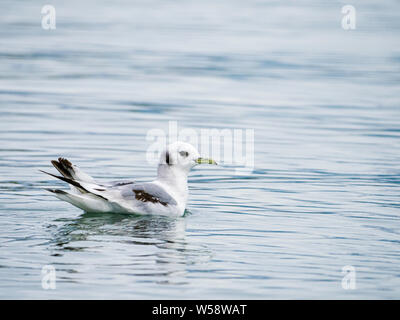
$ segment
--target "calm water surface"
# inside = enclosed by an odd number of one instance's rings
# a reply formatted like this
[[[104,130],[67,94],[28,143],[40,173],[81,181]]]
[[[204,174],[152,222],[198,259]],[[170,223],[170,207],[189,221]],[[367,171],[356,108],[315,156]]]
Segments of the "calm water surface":
[[[0,298],[35,299],[72,298],[200,298],[261,299],[292,298],[343,299],[400,298],[400,176],[400,25],[398,1],[352,1],[357,10],[357,30],[345,31],[341,27],[343,1],[285,1],[147,1],[53,1],[57,14],[57,30],[47,31],[40,27],[42,1],[18,1],[2,0],[0,8]],[[146,161],[145,153],[150,144],[146,139],[147,131],[156,128],[167,130],[170,120],[177,121],[179,128],[255,129],[255,169],[247,175],[235,175],[232,165],[196,168],[190,175],[191,192],[187,216],[176,220],[153,217],[87,214],[54,198],[42,189],[50,187],[64,188],[63,184],[39,173],[39,169],[50,170],[50,159],[65,156],[99,180],[134,179],[143,181],[154,178],[155,168]],[[56,268],[56,290],[43,290],[41,284],[41,269],[49,264]],[[353,265],[356,270],[356,290],[342,290],[342,266]]]

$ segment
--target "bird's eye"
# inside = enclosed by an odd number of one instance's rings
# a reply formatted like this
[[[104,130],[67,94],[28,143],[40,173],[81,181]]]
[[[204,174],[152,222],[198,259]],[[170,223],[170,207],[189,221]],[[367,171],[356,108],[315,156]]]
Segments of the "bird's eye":
[[[181,151],[179,152],[181,156],[186,157],[190,154],[186,151]]]

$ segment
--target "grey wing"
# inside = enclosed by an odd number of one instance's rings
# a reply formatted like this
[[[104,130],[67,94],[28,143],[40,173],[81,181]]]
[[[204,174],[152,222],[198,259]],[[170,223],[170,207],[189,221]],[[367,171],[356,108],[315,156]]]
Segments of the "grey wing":
[[[124,199],[129,200],[137,200],[146,203],[158,203],[165,206],[170,205],[176,205],[177,203],[173,197],[165,190],[161,187],[155,184],[150,182],[151,183],[139,183],[127,184],[121,187],[121,194]]]

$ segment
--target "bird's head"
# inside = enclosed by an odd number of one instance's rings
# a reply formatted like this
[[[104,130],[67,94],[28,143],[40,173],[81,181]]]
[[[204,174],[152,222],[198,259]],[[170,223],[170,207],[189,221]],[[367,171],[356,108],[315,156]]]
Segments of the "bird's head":
[[[171,168],[181,169],[186,172],[190,172],[190,169],[199,164],[217,164],[214,160],[200,157],[199,152],[191,144],[177,141],[167,146],[166,150],[161,154],[160,161],[160,165],[165,165]]]

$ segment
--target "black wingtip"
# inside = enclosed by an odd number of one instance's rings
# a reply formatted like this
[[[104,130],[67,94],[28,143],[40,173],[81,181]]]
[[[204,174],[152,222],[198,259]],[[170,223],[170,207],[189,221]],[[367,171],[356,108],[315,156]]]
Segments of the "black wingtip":
[[[61,164],[66,167],[72,167],[72,164],[68,159],[60,157],[59,156],[58,160],[60,163]]]
[[[58,177],[50,173],[43,170],[39,169],[40,172],[50,175],[54,177]]]
[[[52,193],[61,194],[66,194],[68,193],[62,190],[56,189],[51,189],[47,188],[44,190],[46,190]]]
[[[54,160],[51,160],[52,165],[65,177],[70,179],[74,179],[70,171],[73,171],[72,164],[71,162],[64,158],[60,158],[62,157],[58,158],[58,161]]]
[[[51,176],[66,182],[72,185],[85,191],[85,192],[89,192],[87,190],[76,181],[72,179],[66,177],[58,176],[48,172],[42,170],[38,170],[40,171]]]

